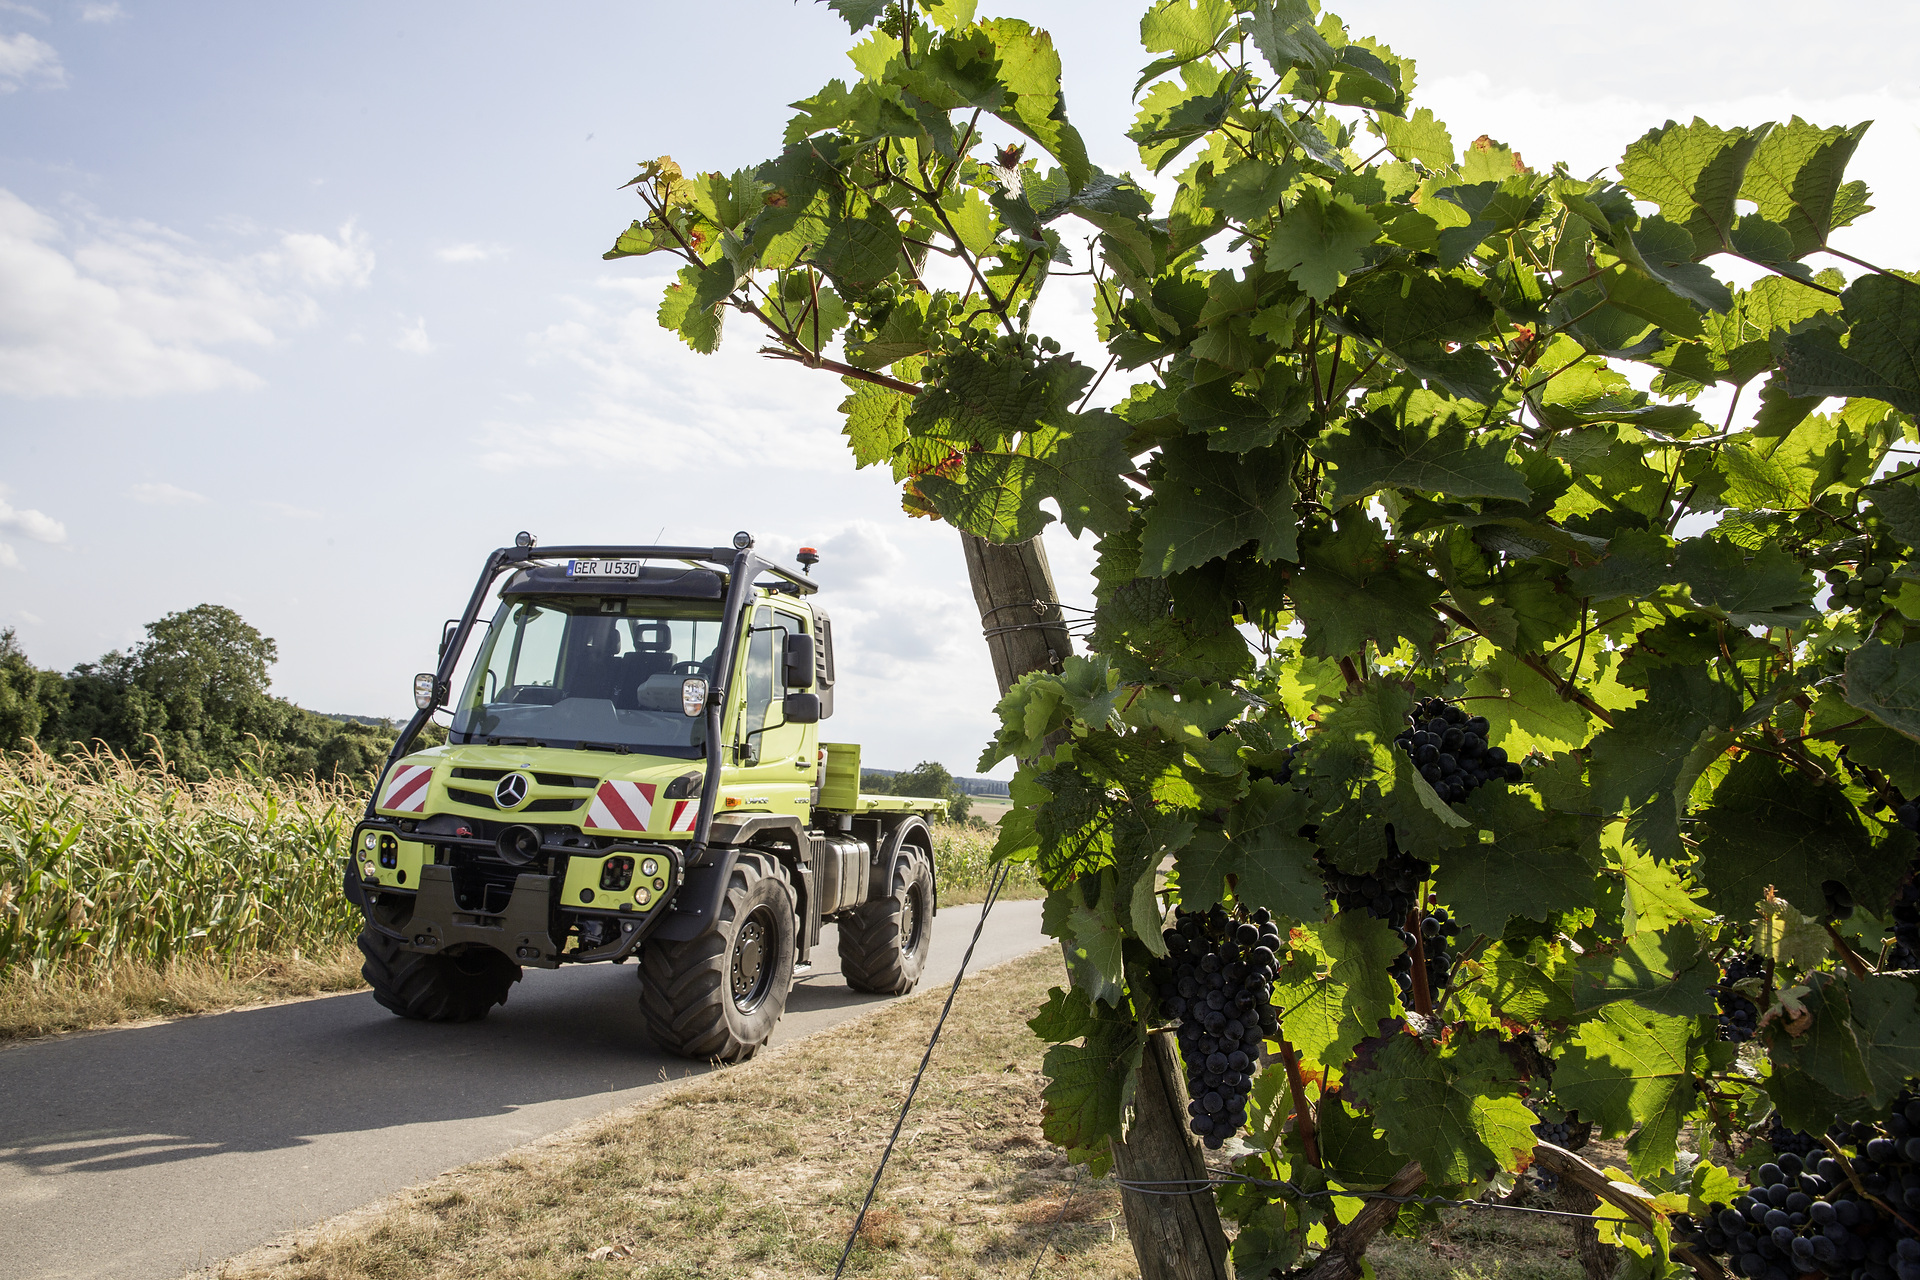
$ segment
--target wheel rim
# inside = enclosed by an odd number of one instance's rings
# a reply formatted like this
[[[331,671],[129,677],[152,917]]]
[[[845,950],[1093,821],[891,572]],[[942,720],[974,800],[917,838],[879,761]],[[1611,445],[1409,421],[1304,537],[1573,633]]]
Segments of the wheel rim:
[[[910,888],[907,897],[907,909],[901,916],[900,950],[905,957],[917,954],[924,938],[927,909],[926,896],[921,884],[917,882]]]
[[[736,933],[730,967],[731,994],[736,1008],[743,1013],[751,1013],[763,1003],[771,988],[775,969],[774,954],[777,936],[771,912],[763,906],[755,909]]]

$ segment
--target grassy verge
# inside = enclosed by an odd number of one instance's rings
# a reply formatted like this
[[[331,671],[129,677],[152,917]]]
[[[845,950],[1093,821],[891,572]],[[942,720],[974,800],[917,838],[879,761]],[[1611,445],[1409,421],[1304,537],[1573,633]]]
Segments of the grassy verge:
[[[356,989],[364,986],[359,971],[362,958],[356,946],[332,946],[316,955],[247,954],[226,958],[184,957],[159,965],[136,961],[124,962],[103,978],[58,970],[38,979],[22,969],[0,974],[0,1042],[151,1019],[187,1016]]]
[[[528,1148],[442,1176],[375,1209],[220,1266],[222,1280],[342,1280],[427,1275],[446,1280],[626,1277],[667,1280],[726,1275],[751,1280],[795,1280],[831,1274],[946,991],[931,990]],[[963,1278],[1025,1275],[1044,1245],[1048,1280],[1111,1280],[1136,1274],[1114,1189],[1079,1178],[1039,1135],[1040,1044],[1023,1024],[1063,975],[1057,953],[1050,950],[982,973],[965,983],[849,1268],[849,1275]]]
[[[982,902],[993,869],[989,861],[999,831],[940,822],[932,827],[936,871],[941,906]],[[1037,898],[1045,896],[1046,891],[1036,878],[1031,864],[1021,863],[1010,867],[1001,895],[1008,898]]]

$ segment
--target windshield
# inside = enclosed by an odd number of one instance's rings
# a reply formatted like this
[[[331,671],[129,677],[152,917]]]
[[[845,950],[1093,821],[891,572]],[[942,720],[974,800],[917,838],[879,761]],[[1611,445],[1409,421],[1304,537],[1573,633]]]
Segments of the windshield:
[[[654,754],[699,757],[705,744],[705,717],[684,715],[681,684],[694,675],[713,681],[713,660],[720,629],[719,607],[638,599],[625,602],[626,613],[605,614],[602,597],[521,599],[505,602],[496,614],[455,713],[451,731],[456,741],[636,750]]]

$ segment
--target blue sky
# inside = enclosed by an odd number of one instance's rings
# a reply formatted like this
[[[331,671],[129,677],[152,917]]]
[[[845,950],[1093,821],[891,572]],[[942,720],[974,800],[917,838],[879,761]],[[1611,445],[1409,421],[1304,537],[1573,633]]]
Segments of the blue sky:
[[[485,552],[527,527],[546,540],[720,540],[745,527],[781,554],[815,543],[848,674],[832,728],[886,767],[934,757],[966,773],[991,727],[992,683],[952,529],[902,517],[885,476],[854,470],[838,436],[836,380],[758,359],[743,325],[718,357],[695,357],[652,323],[663,266],[598,258],[637,203],[616,189],[639,159],[670,153],[689,167],[731,169],[773,153],[787,104],[845,71],[846,28],[822,6],[773,0],[609,4],[88,2],[0,0],[0,617],[40,664],[64,668],[138,639],[144,622],[206,600],[231,605],[281,644],[276,690],[316,710],[396,715]],[[1920,100],[1908,68],[1920,37],[1916,6],[1860,2],[1843,10],[1782,3],[1356,3],[1334,9],[1422,62],[1418,94],[1464,140],[1487,131],[1533,161],[1598,170],[1647,127],[1696,112],[1724,125],[1801,115],[1822,124],[1878,120],[1853,168],[1887,209],[1847,235],[1846,248],[1889,266],[1916,266],[1911,213],[1920,190]],[[1139,167],[1121,135],[1138,54],[1132,3],[984,0],[981,10],[1029,17],[1053,31],[1067,62],[1069,109],[1105,168]],[[1085,599],[1088,549],[1059,538],[1049,544],[1064,595]],[[1092,342],[1068,287],[1045,315],[1071,347]],[[1510,84],[1513,66],[1538,68],[1525,88]]]

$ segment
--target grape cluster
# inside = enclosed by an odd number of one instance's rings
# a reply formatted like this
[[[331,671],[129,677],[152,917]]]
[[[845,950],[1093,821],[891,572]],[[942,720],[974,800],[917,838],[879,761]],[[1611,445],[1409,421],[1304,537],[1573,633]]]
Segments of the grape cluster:
[[[1164,1015],[1180,1020],[1177,1036],[1187,1068],[1192,1131],[1211,1149],[1217,1149],[1245,1123],[1252,1076],[1258,1068],[1263,1040],[1278,1033],[1278,1018],[1271,1001],[1281,934],[1264,907],[1243,918],[1216,905],[1208,912],[1176,910],[1176,927],[1164,932],[1169,955],[1159,967],[1159,987]]]
[[[1436,995],[1448,984],[1452,965],[1450,945],[1461,929],[1444,908],[1434,907],[1422,916],[1420,926],[1420,941],[1424,950],[1427,986],[1430,994]],[[1400,989],[1403,1003],[1411,1004],[1415,935],[1404,927],[1399,931],[1406,948],[1391,964],[1390,972]]]
[[[1394,739],[1397,746],[1408,752],[1421,774],[1449,804],[1464,799],[1472,790],[1493,780],[1519,781],[1523,775],[1519,765],[1508,761],[1504,749],[1487,745],[1488,721],[1483,717],[1468,717],[1462,709],[1435,697],[1419,701],[1409,717],[1412,726]]]
[[[1870,562],[1858,564],[1855,574],[1849,574],[1845,568],[1836,567],[1826,571],[1825,578],[1832,590],[1829,607],[1834,610],[1850,608],[1875,608],[1881,604],[1887,589],[1889,576],[1899,568]]]
[[[1704,1222],[1676,1214],[1674,1239],[1730,1260],[1730,1270],[1753,1280],[1787,1280],[1819,1274],[1843,1280],[1920,1280],[1920,1238],[1893,1213],[1911,1217],[1920,1206],[1920,1101],[1903,1092],[1881,1126],[1860,1122],[1836,1127],[1829,1135],[1836,1145],[1851,1147],[1851,1177],[1836,1158],[1817,1158],[1820,1145],[1810,1136],[1776,1128],[1770,1136],[1777,1157],[1754,1172],[1751,1188],[1731,1205],[1714,1202]]]
[[[1591,1125],[1580,1122],[1576,1112],[1568,1112],[1558,1121],[1541,1120],[1530,1127],[1536,1140],[1548,1142],[1570,1151],[1576,1151],[1585,1146],[1591,1135]],[[1536,1189],[1549,1194],[1559,1186],[1559,1175],[1536,1164],[1530,1168],[1529,1172]],[[1542,1110],[1536,1103],[1528,1103],[1538,1116]]]
[[[1766,974],[1763,957],[1748,954],[1730,958],[1720,967],[1720,978],[1715,990],[1715,998],[1718,1009],[1718,1039],[1740,1045],[1758,1034],[1760,1010],[1756,1003],[1736,988],[1737,983]]]
[[[1328,896],[1342,911],[1364,911],[1371,917],[1389,920],[1398,928],[1417,904],[1419,887],[1431,875],[1431,865],[1402,852],[1395,841],[1392,826],[1386,829],[1388,851],[1371,873],[1358,875],[1341,872],[1321,858],[1321,872]]]

